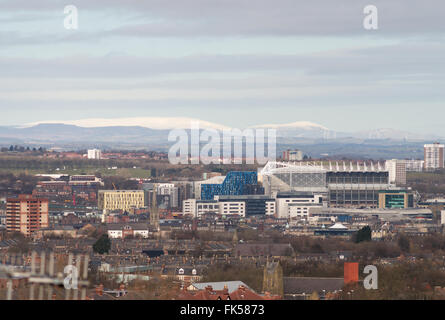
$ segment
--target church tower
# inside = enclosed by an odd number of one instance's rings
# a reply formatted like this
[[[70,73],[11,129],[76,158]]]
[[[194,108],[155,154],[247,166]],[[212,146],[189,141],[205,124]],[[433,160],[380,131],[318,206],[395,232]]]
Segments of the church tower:
[[[154,227],[158,230],[159,230],[159,210],[157,204],[157,196],[156,187],[153,188],[153,189],[151,205],[150,212],[150,225]]]

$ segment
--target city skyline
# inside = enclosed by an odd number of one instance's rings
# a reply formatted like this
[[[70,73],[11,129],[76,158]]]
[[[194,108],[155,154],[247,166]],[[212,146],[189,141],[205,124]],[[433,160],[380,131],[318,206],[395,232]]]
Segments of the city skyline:
[[[0,0],[0,263],[0,301],[108,301],[114,305],[139,300],[144,314],[158,311],[166,318],[201,316],[209,318],[276,317],[288,305],[291,314],[307,300],[347,300],[348,306],[355,300],[445,300],[445,73],[445,0],[437,0],[141,0]],[[138,310],[120,306],[99,311],[105,317]],[[44,313],[61,317],[63,313],[47,308]],[[310,314],[318,317],[319,310],[310,304]],[[357,318],[358,313],[342,311]]]

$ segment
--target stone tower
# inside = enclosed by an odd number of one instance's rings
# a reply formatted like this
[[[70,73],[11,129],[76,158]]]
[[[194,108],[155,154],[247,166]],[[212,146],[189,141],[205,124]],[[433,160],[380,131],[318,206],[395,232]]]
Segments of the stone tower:
[[[273,295],[280,295],[282,298],[284,294],[283,283],[283,271],[281,266],[279,262],[271,261],[273,262],[267,262],[264,268],[263,279],[263,293],[267,292]]]
[[[239,240],[238,238],[238,234],[237,229],[235,229],[234,234],[232,238],[232,242],[233,244],[237,244]]]
[[[159,211],[156,198],[157,198],[156,188],[153,188],[152,200],[151,204],[150,213],[150,225],[154,227],[158,230],[159,230]]]

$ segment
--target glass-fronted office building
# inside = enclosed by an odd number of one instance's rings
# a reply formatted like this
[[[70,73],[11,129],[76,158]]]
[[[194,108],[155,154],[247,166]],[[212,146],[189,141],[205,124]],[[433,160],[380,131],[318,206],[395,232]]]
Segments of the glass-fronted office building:
[[[253,171],[233,171],[228,173],[224,181],[220,184],[201,184],[201,200],[213,200],[215,195],[245,195],[249,194],[253,190],[261,190],[261,188],[255,188],[251,186],[258,185],[258,177],[257,172]]]

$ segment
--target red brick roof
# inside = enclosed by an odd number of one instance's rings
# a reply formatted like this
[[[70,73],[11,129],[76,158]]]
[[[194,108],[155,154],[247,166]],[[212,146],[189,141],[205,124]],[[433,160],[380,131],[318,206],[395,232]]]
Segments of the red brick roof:
[[[195,291],[183,291],[177,296],[177,300],[281,300],[281,296],[273,296],[268,293],[264,295],[260,295],[253,291],[248,288],[241,286],[236,290],[230,294],[229,293],[227,288],[218,291],[209,286],[203,290]]]

